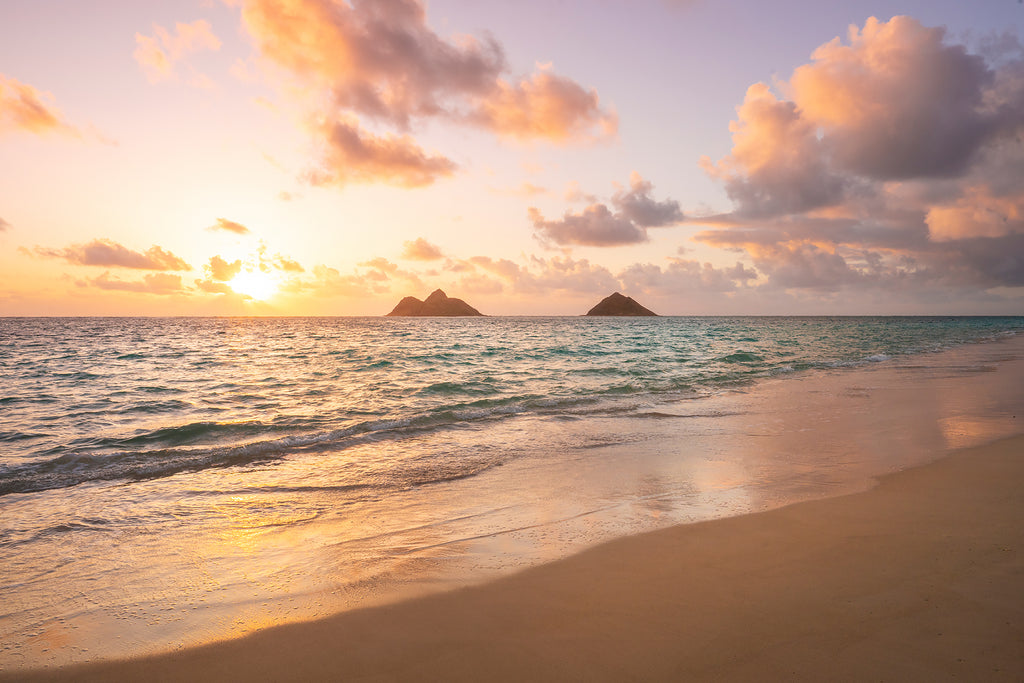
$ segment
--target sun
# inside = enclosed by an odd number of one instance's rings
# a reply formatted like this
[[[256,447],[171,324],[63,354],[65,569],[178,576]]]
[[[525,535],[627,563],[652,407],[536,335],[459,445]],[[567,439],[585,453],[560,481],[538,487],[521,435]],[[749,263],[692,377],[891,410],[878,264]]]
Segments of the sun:
[[[265,300],[277,294],[279,282],[276,276],[270,273],[257,270],[255,271],[242,271],[227,283],[233,291],[255,300]]]

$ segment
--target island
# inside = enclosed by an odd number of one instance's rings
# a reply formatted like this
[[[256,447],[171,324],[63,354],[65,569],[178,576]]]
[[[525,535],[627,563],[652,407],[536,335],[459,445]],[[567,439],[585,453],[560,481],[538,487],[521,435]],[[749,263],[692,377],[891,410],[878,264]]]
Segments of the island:
[[[461,299],[448,297],[441,289],[437,289],[423,301],[411,296],[404,297],[387,316],[399,317],[408,316],[483,316],[480,312]]]
[[[630,297],[624,296],[616,291],[601,301],[586,313],[587,316],[657,316],[657,314],[646,308]]]

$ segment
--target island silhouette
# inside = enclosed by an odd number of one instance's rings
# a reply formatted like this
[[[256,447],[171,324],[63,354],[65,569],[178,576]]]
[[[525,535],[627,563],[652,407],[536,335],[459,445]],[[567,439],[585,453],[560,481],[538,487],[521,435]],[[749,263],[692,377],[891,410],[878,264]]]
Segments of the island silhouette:
[[[435,316],[442,317],[465,316],[483,316],[479,311],[461,299],[448,297],[443,290],[437,289],[422,301],[412,296],[404,297],[387,316],[392,317],[418,317]],[[657,316],[657,314],[643,306],[630,297],[615,292],[602,300],[587,312],[586,316]]]
[[[483,316],[480,312],[461,299],[448,297],[441,289],[437,289],[423,301],[411,296],[405,296],[387,316],[399,317],[404,316]]]
[[[615,291],[614,293],[605,298],[587,312],[586,316],[657,316],[657,314],[646,308],[630,297],[625,296]]]

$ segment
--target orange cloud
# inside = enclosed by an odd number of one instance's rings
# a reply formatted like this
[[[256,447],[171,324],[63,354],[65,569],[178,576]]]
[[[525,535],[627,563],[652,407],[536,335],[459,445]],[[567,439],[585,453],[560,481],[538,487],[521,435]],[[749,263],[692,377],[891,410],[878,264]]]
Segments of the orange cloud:
[[[731,154],[716,164],[702,160],[706,172],[723,181],[740,214],[752,217],[775,216],[835,205],[843,201],[852,187],[878,181],[961,176],[978,157],[984,144],[1024,123],[1024,112],[1008,113],[1020,99],[1021,85],[1018,78],[999,80],[981,56],[968,54],[963,46],[945,44],[943,28],[926,28],[910,17],[894,17],[889,23],[870,18],[862,30],[851,26],[848,46],[837,38],[814,50],[812,63],[796,68],[789,82],[779,85],[793,100],[779,100],[763,82],[751,86],[732,126],[733,144]],[[997,82],[1004,85],[1001,93],[992,89]],[[1016,96],[1005,91],[1016,88]]]
[[[618,281],[606,268],[592,264],[586,259],[530,257],[524,265],[505,259],[496,259],[485,256],[474,256],[464,261],[454,262],[446,266],[446,270],[463,273],[460,282],[465,283],[467,288],[482,293],[492,293],[503,290],[506,284],[513,291],[521,294],[549,296],[557,292],[574,293],[591,293],[612,290],[619,287]],[[482,275],[477,271],[484,271],[487,275]]]
[[[2,218],[0,218],[0,232],[4,232],[12,227],[10,223]]]
[[[239,223],[223,218],[216,218],[217,222],[206,229],[209,231],[225,231],[240,235],[246,235],[252,232],[245,226]]]
[[[444,257],[443,253],[440,248],[421,237],[413,241],[408,241],[404,242],[404,248],[401,256],[403,259],[421,261],[429,261],[438,260]]]
[[[174,35],[159,25],[153,24],[154,36],[147,36],[137,33],[135,37],[137,46],[133,56],[137,63],[141,66],[149,81],[153,83],[176,78],[175,65],[188,54],[204,50],[219,50],[222,43],[213,33],[210,23],[202,19],[186,24],[176,22]],[[194,73],[192,84],[208,88],[211,84],[209,79],[201,74]]]
[[[225,282],[230,280],[236,276],[241,270],[243,264],[239,258],[230,263],[218,255],[211,257],[208,264],[204,268],[207,272],[210,280],[221,282]]]
[[[502,282],[494,278],[473,272],[475,273],[465,274],[458,279],[457,287],[460,292],[464,292],[468,294],[483,295],[495,295],[503,292],[505,288]]]
[[[153,273],[144,275],[142,281],[127,281],[109,277],[109,271],[98,277],[86,281],[88,284],[104,290],[112,290],[161,295],[179,294],[185,291],[180,276],[166,273]]]
[[[955,203],[933,206],[928,210],[926,220],[932,240],[941,242],[974,237],[999,237],[1017,233],[1024,233],[1024,187],[1021,193],[1013,196],[995,196],[987,186],[971,186]]]
[[[543,139],[560,142],[610,136],[615,134],[618,124],[617,115],[603,111],[595,90],[586,90],[572,80],[545,72],[541,72],[514,85],[501,80],[497,82],[497,90],[482,99],[469,119],[501,136],[522,140]]]
[[[104,239],[97,239],[85,245],[74,245],[61,249],[55,249],[36,247],[35,252],[39,255],[51,258],[61,258],[76,265],[115,267],[161,271],[186,271],[191,269],[190,265],[182,259],[158,246],[154,246],[142,253],[131,250],[113,241]]]
[[[411,117],[436,115],[445,112],[449,100],[487,91],[504,66],[504,54],[493,40],[480,41],[465,36],[456,43],[442,39],[427,26],[423,4],[414,0],[356,0],[350,4],[328,0],[250,0],[244,6],[242,18],[263,54],[295,74],[328,90],[338,107],[407,128]]]
[[[837,38],[813,51],[813,62],[795,69],[788,86],[803,118],[821,128],[836,164],[860,175],[883,179],[953,176],[963,171],[996,122],[984,105],[984,91],[994,77],[981,56],[969,54],[963,46],[945,44],[945,28],[926,28],[910,17],[896,16],[886,23],[870,17],[862,30],[851,26],[846,46]]]
[[[201,280],[197,278],[194,282],[198,289],[204,293],[217,294],[236,294],[226,283],[207,279]]]
[[[362,279],[381,283],[389,281],[394,278],[402,280],[410,287],[418,288],[423,287],[423,283],[419,275],[412,271],[402,269],[397,265],[380,256],[368,261],[359,263],[361,267],[370,269],[361,274]]]
[[[350,121],[339,121],[318,126],[325,145],[318,168],[309,174],[308,179],[313,186],[332,185],[343,186],[350,183],[366,183],[381,182],[406,187],[419,187],[429,185],[439,178],[451,176],[458,166],[446,157],[429,155],[409,136],[399,136],[393,135],[375,136]]]
[[[231,288],[227,283],[232,281],[241,273],[274,273],[274,280],[282,291],[300,291],[303,285],[293,276],[306,271],[299,263],[280,254],[268,256],[266,245],[261,243],[256,252],[243,260],[239,259],[229,262],[219,255],[212,256],[203,268],[205,278],[195,280],[196,285],[202,292],[221,294],[237,294],[248,296]],[[278,273],[290,274],[290,278],[286,280],[280,277]]]
[[[279,270],[290,273],[300,273],[305,272],[303,266],[296,261],[277,254],[272,260],[272,264]]]
[[[293,79],[291,92],[301,92],[325,123],[310,129],[319,146],[327,147],[324,172],[310,174],[309,179],[319,184],[383,182],[403,186],[423,186],[452,173],[456,165],[441,155],[427,156],[409,133],[417,122],[433,119],[479,126],[498,135],[519,140],[546,140],[561,143],[587,141],[616,133],[616,118],[601,107],[597,94],[566,78],[543,71],[512,85],[502,47],[491,37],[458,36],[447,40],[428,27],[424,4],[418,0],[249,0],[243,3],[242,18],[262,55]],[[399,135],[373,135],[362,128],[366,121],[395,130]]]
[[[391,290],[377,279],[356,273],[348,274],[342,274],[337,269],[322,265],[318,265],[313,268],[313,277],[309,279],[296,279],[282,285],[281,290],[288,293],[307,293],[320,297],[351,297],[360,298],[387,293]]]
[[[728,195],[738,206],[738,212],[751,217],[761,217],[803,211],[835,203],[842,199],[843,181],[826,167],[815,125],[802,118],[796,103],[778,100],[766,84],[759,83],[749,87],[742,105],[737,108],[738,120],[730,124],[733,141],[732,153],[713,165],[707,157],[701,158],[701,165],[708,174],[723,181]]]
[[[733,149],[715,165],[704,157],[701,164],[711,176],[722,181],[735,210],[700,222],[720,227],[696,234],[698,242],[748,253],[769,287],[834,291],[849,287],[964,286],[987,288],[1024,285],[1024,68],[1015,39],[990,47],[988,60],[948,41],[943,28],[929,28],[908,17],[895,17],[887,22],[869,18],[862,30],[852,26],[845,44],[838,37],[814,51],[811,62],[796,69],[789,81],[778,82],[779,97],[765,84],[751,85],[732,125]]]
[[[20,82],[13,78],[0,74],[0,134],[22,131],[37,134],[60,132],[78,136],[78,130],[64,121],[59,111],[55,109],[52,103],[52,96],[40,92],[31,86]]]

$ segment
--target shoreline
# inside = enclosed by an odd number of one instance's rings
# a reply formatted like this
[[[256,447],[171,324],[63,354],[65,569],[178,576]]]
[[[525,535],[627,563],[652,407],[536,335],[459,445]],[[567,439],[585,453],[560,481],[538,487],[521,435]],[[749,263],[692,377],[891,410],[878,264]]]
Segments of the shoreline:
[[[933,462],[881,477],[871,490],[740,516],[688,524],[613,540],[571,556],[480,585],[305,622],[275,626],[241,638],[145,658],[84,664],[57,669],[0,673],[0,680],[121,680],[156,679],[357,680],[624,680],[753,680],[811,679],[852,680],[1019,680],[1024,674],[1024,492],[1024,434],[953,452]]]
[[[166,561],[143,566],[112,562],[123,581],[75,585],[75,581],[36,586],[33,593],[13,594],[13,613],[33,599],[56,607],[48,623],[6,620],[0,671],[16,677],[33,670],[152,657],[240,639],[271,627],[302,623],[489,583],[525,569],[564,559],[613,539],[868,490],[886,473],[924,465],[958,450],[1022,433],[1018,412],[1024,401],[1024,336],[1013,337],[855,367],[786,375],[692,402],[655,405],[643,416],[600,415],[589,420],[502,422],[486,438],[518,450],[518,456],[451,486],[430,486],[368,506],[325,515],[320,523],[275,527],[263,537],[255,537],[265,516],[240,518],[241,525],[214,526],[200,534],[160,534],[154,550],[182,548]],[[257,502],[268,511],[293,504],[287,495],[224,503],[250,511]],[[79,501],[89,509],[123,501],[111,496]],[[78,545],[72,570],[96,549]],[[363,456],[390,456],[375,445]],[[268,586],[265,576],[286,578]],[[244,483],[244,471],[229,480]],[[232,486],[208,481],[218,489]]]

